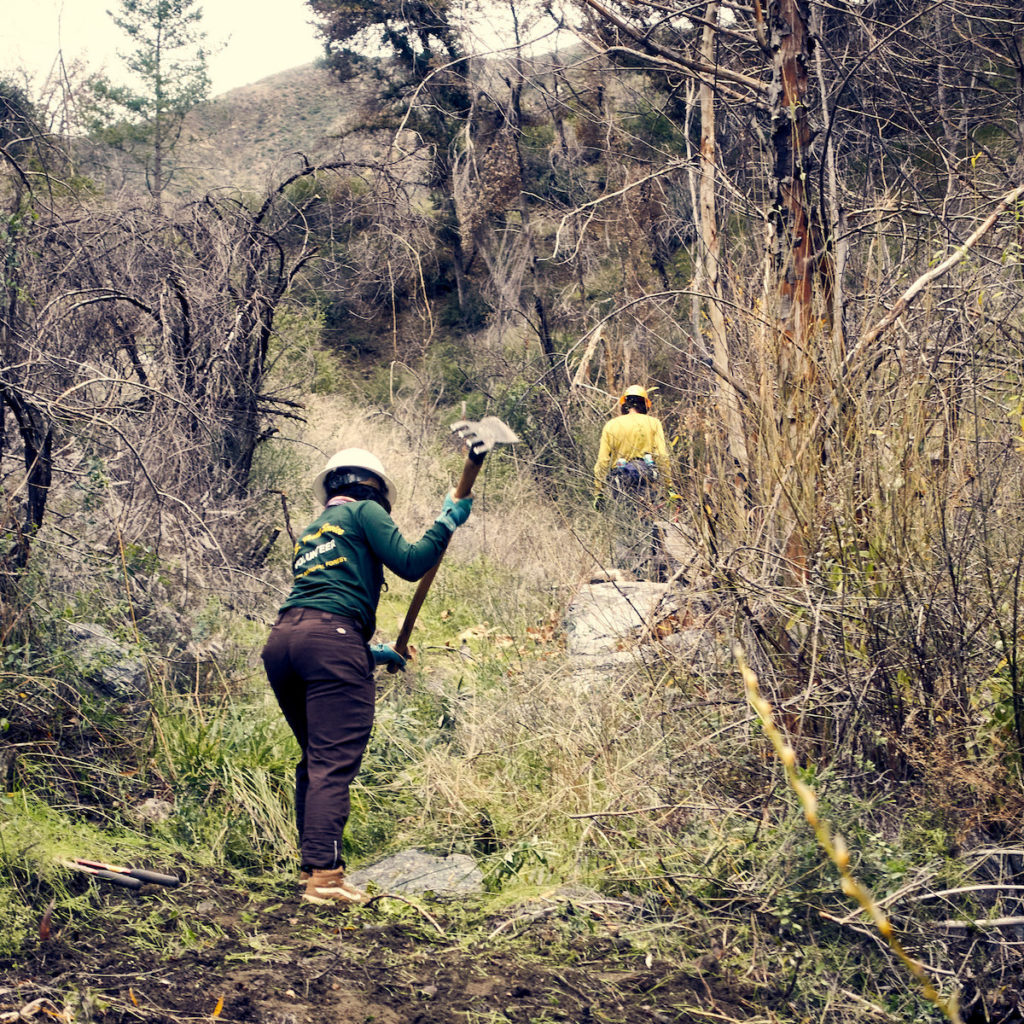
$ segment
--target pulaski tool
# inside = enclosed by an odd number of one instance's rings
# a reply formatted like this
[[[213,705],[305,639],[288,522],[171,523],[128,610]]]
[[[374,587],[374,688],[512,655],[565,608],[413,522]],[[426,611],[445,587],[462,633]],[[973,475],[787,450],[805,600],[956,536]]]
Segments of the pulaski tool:
[[[124,888],[140,889],[143,885],[148,883],[171,887],[179,886],[181,880],[176,876],[143,869],[111,865],[104,863],[78,858],[61,862],[67,867],[93,876]]]
[[[460,420],[451,425],[451,431],[465,442],[467,450],[467,458],[460,477],[452,496],[457,500],[468,497],[487,454],[498,444],[512,444],[519,441],[518,435],[499,418],[490,416],[477,421]],[[439,567],[443,552],[437,563],[420,580],[393,648],[403,657],[408,657],[409,642],[416,619]],[[388,664],[389,673],[398,672],[397,666]]]

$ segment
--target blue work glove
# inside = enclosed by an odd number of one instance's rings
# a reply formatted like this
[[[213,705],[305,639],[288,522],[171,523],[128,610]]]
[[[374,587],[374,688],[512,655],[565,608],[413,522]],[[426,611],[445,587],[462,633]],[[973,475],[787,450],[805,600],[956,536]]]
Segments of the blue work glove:
[[[375,665],[394,665],[400,670],[404,670],[408,660],[398,653],[394,648],[387,644],[380,643],[369,645],[369,646]]]
[[[457,527],[463,524],[469,517],[473,501],[472,497],[455,500],[452,491],[445,495],[443,509],[435,521],[444,524],[453,534]]]

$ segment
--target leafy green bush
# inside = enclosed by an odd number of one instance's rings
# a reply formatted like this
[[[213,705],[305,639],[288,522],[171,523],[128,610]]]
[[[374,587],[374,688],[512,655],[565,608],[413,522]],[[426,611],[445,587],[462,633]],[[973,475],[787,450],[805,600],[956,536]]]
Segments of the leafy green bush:
[[[299,753],[289,730],[272,700],[254,701],[250,696],[209,708],[191,703],[166,708],[158,715],[154,770],[174,793],[176,814],[165,825],[168,835],[186,846],[199,846],[207,850],[213,862],[260,872],[297,861],[293,805],[293,771]]]

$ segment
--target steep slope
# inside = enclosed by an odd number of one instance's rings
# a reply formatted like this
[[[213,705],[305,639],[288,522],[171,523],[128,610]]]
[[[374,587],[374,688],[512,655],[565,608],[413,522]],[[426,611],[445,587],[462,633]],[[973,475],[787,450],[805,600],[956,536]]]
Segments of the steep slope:
[[[181,166],[175,183],[179,191],[201,192],[224,187],[257,188],[301,165],[303,157],[313,162],[325,159],[337,151],[342,137],[359,121],[373,90],[364,78],[341,86],[328,70],[309,64],[272,75],[253,84],[232,90],[199,106],[189,115],[177,155]]]

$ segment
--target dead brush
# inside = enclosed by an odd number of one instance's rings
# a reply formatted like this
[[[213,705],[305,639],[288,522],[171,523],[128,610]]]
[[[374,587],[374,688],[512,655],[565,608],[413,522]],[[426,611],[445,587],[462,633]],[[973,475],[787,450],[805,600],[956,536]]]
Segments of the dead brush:
[[[440,826],[447,843],[485,845],[497,859],[533,845],[546,857],[546,873],[534,861],[531,877],[590,882],[638,875],[635,836],[645,850],[664,845],[666,825],[676,829],[681,819],[715,813],[715,805],[704,796],[698,771],[680,751],[694,751],[698,761],[707,749],[709,731],[697,714],[682,720],[671,712],[662,679],[637,663],[622,665],[617,672],[580,676],[562,654],[517,660],[510,654],[507,673],[491,682],[467,672],[458,685],[448,742],[435,744],[404,777],[418,814],[405,822],[409,839],[421,839]],[[489,838],[481,835],[481,821],[488,821]],[[685,799],[665,799],[685,788]]]

